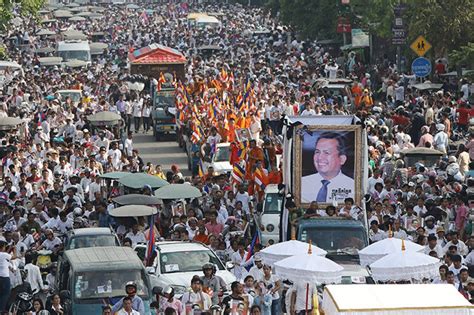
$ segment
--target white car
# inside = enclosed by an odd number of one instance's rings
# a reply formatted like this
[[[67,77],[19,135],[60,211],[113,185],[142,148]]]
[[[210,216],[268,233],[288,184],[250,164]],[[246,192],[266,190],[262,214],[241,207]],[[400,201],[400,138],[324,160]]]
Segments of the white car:
[[[260,222],[262,227],[262,243],[265,245],[271,245],[279,242],[280,226],[280,217],[282,204],[283,200],[283,196],[279,193],[278,189],[278,185],[270,184],[265,189],[265,194],[263,204],[263,209]]]
[[[158,242],[155,244],[157,255],[152,267],[148,267],[147,271],[150,276],[150,280],[153,286],[158,286],[163,287],[169,286],[173,287],[177,296],[181,296],[190,286],[191,279],[196,275],[203,276],[202,266],[207,263],[215,264],[217,268],[217,275],[221,277],[226,283],[230,291],[230,284],[236,280],[235,276],[230,272],[214,252],[202,243],[192,242],[166,241],[164,242]],[[228,267],[232,267],[230,263]]]
[[[213,167],[214,171],[217,175],[225,174],[229,174],[232,172],[233,168],[231,164],[230,163],[230,143],[220,143],[216,145],[216,150],[214,154],[212,159],[211,166]]]

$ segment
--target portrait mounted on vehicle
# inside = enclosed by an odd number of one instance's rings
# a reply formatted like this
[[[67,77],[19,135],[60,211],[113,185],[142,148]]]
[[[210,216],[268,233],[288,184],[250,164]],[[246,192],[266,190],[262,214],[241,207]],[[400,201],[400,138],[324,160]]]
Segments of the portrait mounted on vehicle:
[[[241,142],[245,141],[249,141],[253,139],[249,128],[238,128],[240,129],[235,129],[236,139],[237,141]]]
[[[295,185],[295,202],[297,206],[307,206],[315,200],[321,206],[333,204],[343,205],[346,198],[354,198],[355,204],[360,205],[362,192],[361,185],[362,152],[361,125],[327,126],[305,126],[301,125],[296,128],[294,160],[295,162],[293,178]]]

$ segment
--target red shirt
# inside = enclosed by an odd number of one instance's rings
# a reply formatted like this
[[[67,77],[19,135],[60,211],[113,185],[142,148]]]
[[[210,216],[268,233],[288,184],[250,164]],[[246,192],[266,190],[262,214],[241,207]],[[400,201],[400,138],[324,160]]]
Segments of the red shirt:
[[[405,126],[409,124],[409,120],[406,116],[400,115],[393,115],[392,118],[394,125],[398,125]]]
[[[462,108],[458,108],[456,111],[458,114],[458,124],[461,125],[466,125],[470,122],[469,121],[470,110],[464,107],[460,107]]]

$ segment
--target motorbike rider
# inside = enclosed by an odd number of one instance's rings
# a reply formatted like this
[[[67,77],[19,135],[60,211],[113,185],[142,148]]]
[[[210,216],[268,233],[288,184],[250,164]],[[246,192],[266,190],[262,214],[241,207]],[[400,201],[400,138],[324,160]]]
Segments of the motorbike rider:
[[[178,299],[174,297],[175,293],[174,289],[170,286],[167,286],[166,288],[157,291],[157,300],[159,301],[158,308],[158,313],[162,314],[165,313],[165,309],[171,308],[175,310],[177,315],[181,315],[184,314],[184,311],[182,302]]]
[[[61,240],[57,237],[54,236],[54,233],[52,229],[46,229],[45,233],[46,237],[46,238],[36,250],[40,250],[44,249],[49,250],[53,252],[53,254],[51,258],[54,262],[55,261],[57,260],[57,253],[63,248],[63,244]]]
[[[211,297],[213,304],[219,304],[219,296],[221,296],[226,289],[226,284],[224,280],[220,276],[216,275],[217,269],[215,265],[211,263],[205,263],[202,268],[204,275],[200,277],[203,282],[203,290],[208,292]]]
[[[145,309],[143,300],[137,295],[137,285],[134,281],[130,281],[126,283],[125,290],[127,294],[127,296],[131,298],[132,300],[132,308],[140,313],[140,315],[145,315]],[[120,310],[123,306],[123,298],[115,304],[113,305],[112,309],[112,313],[114,314]]]
[[[191,281],[191,292],[185,292],[181,298],[181,302],[185,307],[189,304],[194,307],[196,304],[201,311],[208,310],[210,309],[212,302],[210,296],[202,291],[203,281],[199,276],[195,275]]]

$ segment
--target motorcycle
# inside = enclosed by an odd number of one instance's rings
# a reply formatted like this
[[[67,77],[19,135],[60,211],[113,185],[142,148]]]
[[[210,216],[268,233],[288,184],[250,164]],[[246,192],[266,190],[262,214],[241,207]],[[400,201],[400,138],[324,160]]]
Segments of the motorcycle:
[[[37,252],[37,261],[36,265],[40,268],[43,279],[49,272],[49,270],[52,264],[52,261],[51,256],[53,252],[50,250],[41,250]]]
[[[18,288],[17,294],[14,301],[11,305],[9,309],[9,314],[24,315],[33,310],[33,301],[34,295],[38,292],[33,292],[29,283],[25,281],[28,273],[26,270],[20,270],[23,282]]]

